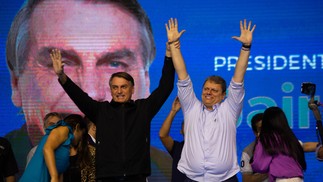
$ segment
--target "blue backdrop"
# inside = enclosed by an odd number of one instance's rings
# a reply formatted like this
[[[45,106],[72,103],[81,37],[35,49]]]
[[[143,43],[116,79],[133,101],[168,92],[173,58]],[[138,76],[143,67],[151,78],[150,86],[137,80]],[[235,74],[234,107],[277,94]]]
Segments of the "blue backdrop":
[[[192,0],[181,1],[167,0],[160,1],[146,0],[139,0],[150,18],[152,24],[157,50],[157,57],[150,68],[151,90],[156,88],[159,79],[164,56],[166,39],[165,24],[170,17],[176,17],[179,21],[179,28],[187,30],[181,41],[182,52],[187,64],[187,68],[195,86],[196,95],[200,96],[202,84],[205,78],[210,75],[219,75],[229,81],[234,72],[234,65],[240,50],[241,44],[231,38],[235,35],[240,36],[239,21],[245,18],[254,22],[257,26],[255,31],[250,60],[245,79],[246,94],[243,111],[237,126],[237,144],[239,160],[242,151],[254,138],[250,125],[250,120],[253,114],[263,110],[270,106],[278,106],[284,109],[291,127],[299,139],[304,142],[317,141],[315,130],[315,121],[311,112],[307,107],[308,97],[300,92],[301,83],[306,81],[316,83],[316,99],[319,100],[323,90],[322,72],[323,68],[323,2],[319,0],[273,0],[269,1],[249,0],[242,1],[234,0],[219,1],[209,0],[202,1]],[[0,99],[0,137],[12,130],[20,128],[24,121],[21,111],[13,105],[11,99],[10,76],[5,61],[5,43],[10,26],[14,16],[22,4],[22,0],[3,1],[0,10],[0,80],[1,86]],[[151,138],[151,144],[163,150],[164,149],[158,137],[159,128],[170,110],[171,104],[176,95],[177,89],[175,89],[163,108],[153,120]],[[314,153],[306,153],[308,168],[305,174],[305,181],[321,181],[323,174],[323,163],[316,161]],[[179,132],[183,114],[179,113],[174,121],[171,134],[176,140],[183,140]]]

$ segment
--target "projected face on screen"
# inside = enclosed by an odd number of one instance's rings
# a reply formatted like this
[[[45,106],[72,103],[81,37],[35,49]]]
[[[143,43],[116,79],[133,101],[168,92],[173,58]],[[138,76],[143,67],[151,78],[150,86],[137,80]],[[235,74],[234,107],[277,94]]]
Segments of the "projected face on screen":
[[[54,48],[61,50],[62,54],[62,58],[65,64],[64,69],[67,75],[78,85],[94,99],[100,101],[111,100],[111,95],[109,85],[109,79],[112,73],[122,71],[126,71],[134,77],[135,83],[135,90],[133,99],[146,97],[149,93],[149,88],[148,61],[149,57],[145,43],[149,45],[146,31],[137,19],[127,10],[116,4],[108,3],[91,3],[79,1],[69,1],[44,1],[38,4],[33,11],[28,22],[29,26],[28,43],[28,48],[26,53],[24,67],[18,77],[13,74],[12,85],[13,95],[12,99],[15,105],[22,108],[25,115],[29,135],[33,141],[37,141],[39,137],[43,135],[42,125],[43,127],[42,119],[48,112],[75,113],[82,114],[79,110],[67,95],[58,82],[57,77],[53,70],[49,52]]]

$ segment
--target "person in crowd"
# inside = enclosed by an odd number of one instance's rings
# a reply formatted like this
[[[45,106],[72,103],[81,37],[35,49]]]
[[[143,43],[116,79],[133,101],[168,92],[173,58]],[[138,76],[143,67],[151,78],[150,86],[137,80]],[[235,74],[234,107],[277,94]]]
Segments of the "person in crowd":
[[[182,150],[184,145],[184,141],[180,142],[173,139],[169,134],[173,121],[177,113],[180,109],[181,108],[180,103],[178,97],[176,97],[172,104],[172,106],[171,110],[166,118],[163,123],[161,129],[160,127],[159,136],[162,143],[173,159],[172,166],[172,177],[171,181],[174,182],[184,182],[185,178],[185,175],[178,170],[177,167],[178,162],[181,156]],[[184,122],[182,122],[182,127],[180,132],[183,136],[184,134],[183,130],[184,124]]]
[[[253,156],[253,160],[251,160],[251,165],[254,172],[261,173],[267,173],[270,181],[284,180],[285,181],[303,181],[303,174],[306,169],[306,163],[303,148],[288,124],[286,116],[282,109],[278,107],[268,107],[264,112],[262,121],[262,125],[259,137],[256,141]]]
[[[268,174],[266,173],[254,173],[251,166],[250,162],[253,156],[253,153],[255,145],[255,141],[251,142],[247,147],[245,147],[242,153],[241,160],[241,165],[242,181],[245,182],[263,182],[268,181]],[[260,137],[259,136],[261,130],[263,115],[263,113],[258,113],[253,116],[251,120],[251,125],[254,136],[255,134],[256,140]],[[304,152],[314,152],[318,143],[319,142],[307,142],[301,143],[303,142],[299,141],[301,144],[303,148]]]
[[[0,137],[0,182],[15,182],[16,180],[16,176],[15,176],[18,172],[18,168],[16,160],[9,141],[6,138]]]
[[[96,125],[90,120],[89,119],[89,118],[85,116],[84,118],[87,124],[88,130],[88,141],[89,145],[95,147],[96,145]]]
[[[62,116],[58,113],[56,112],[53,112],[46,114],[43,120],[44,122],[44,130],[50,126],[55,125],[58,121],[62,120]],[[29,152],[27,156],[27,157],[26,168],[27,166],[34,154],[38,146],[39,145],[37,145],[33,147]]]
[[[112,99],[111,101],[96,100],[92,98],[71,80],[64,71],[68,67],[63,59],[64,54],[58,49],[53,49],[50,54],[54,71],[59,78],[59,82],[67,94],[85,115],[97,126],[96,161],[96,176],[97,180],[107,181],[111,180],[146,181],[146,177],[151,174],[150,157],[150,122],[160,109],[172,91],[174,86],[174,82],[175,72],[170,53],[167,49],[161,78],[158,87],[146,98],[142,99],[132,100],[132,96],[135,92],[135,81],[131,74],[132,72],[126,70],[113,73],[110,78],[109,82],[110,92]],[[126,59],[130,61],[134,61],[138,55],[130,53],[128,54],[121,54],[121,59]]]
[[[84,121],[82,116],[75,114],[71,114],[62,120],[58,121],[55,125],[51,126],[46,129],[46,133],[40,142],[37,148],[35,153],[23,174],[23,175],[20,179],[21,182],[28,182],[33,181],[46,182],[50,181],[54,182],[63,180],[63,172],[68,168],[69,164],[70,148],[75,148],[78,146],[83,146],[82,154],[80,152],[80,161],[86,163],[87,154],[87,139],[83,143],[82,140],[86,135],[87,127]]]
[[[76,105],[72,102],[56,80],[56,76],[53,71],[49,52],[54,48],[61,50],[65,66],[65,70],[78,86],[88,93],[92,98],[101,101],[111,101],[111,96],[109,86],[109,79],[114,72],[125,71],[131,74],[136,81],[135,92],[132,98],[137,99],[148,97],[150,93],[150,79],[149,68],[155,58],[156,50],[151,24],[148,15],[137,0],[101,0],[97,1],[87,0],[26,0],[17,13],[8,32],[6,48],[6,62],[11,76],[12,96],[12,103],[19,108],[24,115],[25,124],[19,129],[8,132],[5,137],[10,141],[17,160],[20,173],[24,171],[26,164],[26,157],[31,148],[38,144],[44,134],[43,127],[43,119],[48,112],[57,112],[63,115],[73,113],[83,115]],[[163,162],[172,160],[167,153],[151,145],[153,166],[159,180],[162,176],[167,177],[171,163]],[[159,158],[168,159],[159,162]]]
[[[95,180],[95,138],[96,134],[95,130],[95,126],[85,115],[84,119],[85,123],[87,126],[88,131],[84,134],[82,138],[82,142],[88,144],[85,146],[82,146],[82,145],[71,147],[70,152],[70,164],[67,170],[63,173],[64,182],[94,182]],[[79,153],[80,152],[86,148],[84,147],[87,147],[88,152],[88,157],[85,158],[85,162],[83,162]]]
[[[96,127],[94,123],[85,116],[84,118],[87,124],[88,130],[87,138],[90,155],[90,164],[85,166],[81,168],[81,176],[82,182],[88,182],[95,181],[96,177],[95,176],[95,159],[96,141]]]
[[[263,173],[254,173],[250,164],[250,161],[253,156],[254,147],[255,145],[255,141],[254,141],[248,145],[248,146],[244,148],[242,153],[240,165],[241,165],[242,181],[247,182],[264,182],[268,181],[268,175],[267,173],[261,174]],[[251,120],[251,125],[253,133],[254,134],[256,138],[258,138],[261,130],[262,123],[263,113],[259,113],[255,115],[254,115]]]
[[[202,96],[202,101],[199,101],[194,93],[193,84],[186,69],[185,63],[180,50],[178,46],[180,38],[184,31],[178,32],[178,24],[176,19],[170,19],[166,27],[174,66],[178,76],[178,80],[177,84],[178,90],[178,95],[184,115],[185,124],[184,129],[185,136],[184,137],[185,142],[178,166],[178,170],[185,174],[187,178],[186,181],[239,181],[236,175],[240,170],[237,160],[236,137],[236,124],[242,109],[245,92],[244,89],[244,77],[248,63],[253,35],[255,29],[255,25],[253,26],[245,20],[240,22],[240,29],[241,33],[239,37],[233,36],[232,38],[242,43],[239,57],[235,67],[235,71],[229,86],[227,98],[225,100],[226,92],[226,82],[221,76],[211,76],[207,78],[203,85]]]

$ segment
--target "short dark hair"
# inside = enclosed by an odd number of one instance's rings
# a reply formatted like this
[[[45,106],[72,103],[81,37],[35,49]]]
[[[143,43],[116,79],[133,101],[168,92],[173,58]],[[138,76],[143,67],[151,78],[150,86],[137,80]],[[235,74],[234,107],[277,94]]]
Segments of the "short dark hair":
[[[207,77],[203,84],[203,88],[205,84],[208,80],[209,81],[212,82],[216,84],[220,84],[222,89],[222,93],[226,92],[226,82],[222,77],[213,75],[208,77]]]
[[[115,72],[117,73],[113,73],[110,78],[109,83],[110,87],[111,85],[112,79],[115,77],[123,78],[131,83],[133,87],[135,85],[133,77],[129,74],[125,72]]]
[[[263,113],[259,113],[255,115],[254,115],[251,120],[252,131],[253,130],[255,132],[257,132],[256,124],[261,121],[262,121],[264,113],[263,115]]]
[[[30,36],[29,21],[32,14],[36,6],[40,3],[47,0],[26,0],[26,1],[16,15],[12,23],[9,31],[7,40],[6,45],[6,58],[7,64],[9,68],[17,77],[23,72],[26,62],[26,58],[29,52]],[[135,0],[83,0],[83,1],[92,3],[96,3],[100,2],[105,3],[111,3],[116,5],[122,8],[130,13],[138,21],[141,26],[141,37],[140,41],[143,48],[142,50],[143,64],[145,69],[148,70],[149,66],[152,62],[155,57],[156,53],[156,48],[153,35],[152,28],[150,21],[147,15],[144,10],[139,3]]]

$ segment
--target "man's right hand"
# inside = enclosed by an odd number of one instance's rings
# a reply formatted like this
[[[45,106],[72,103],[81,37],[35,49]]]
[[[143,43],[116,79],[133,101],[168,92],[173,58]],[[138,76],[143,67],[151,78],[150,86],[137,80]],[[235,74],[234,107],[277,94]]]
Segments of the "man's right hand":
[[[56,49],[55,50],[54,48],[50,54],[51,59],[53,64],[53,67],[55,72],[58,76],[62,76],[64,73],[64,63],[62,62],[62,58],[60,50]]]

